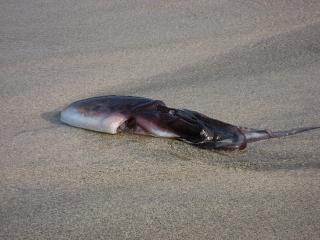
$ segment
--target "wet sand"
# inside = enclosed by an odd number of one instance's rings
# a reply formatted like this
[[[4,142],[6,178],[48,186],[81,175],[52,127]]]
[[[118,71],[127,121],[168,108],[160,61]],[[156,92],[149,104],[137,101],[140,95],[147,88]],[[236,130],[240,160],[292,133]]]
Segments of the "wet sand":
[[[193,109],[218,119],[238,125],[256,128],[285,129],[320,125],[320,1],[274,1],[120,1],[96,1],[6,1],[0,4],[0,133],[0,239],[317,239],[320,235],[320,130],[285,138],[270,140],[249,145],[248,149],[239,153],[229,153],[201,150],[177,141],[121,134],[114,136],[73,128],[60,123],[58,112],[70,102],[86,97],[111,94],[144,96],[164,100],[169,106]]]

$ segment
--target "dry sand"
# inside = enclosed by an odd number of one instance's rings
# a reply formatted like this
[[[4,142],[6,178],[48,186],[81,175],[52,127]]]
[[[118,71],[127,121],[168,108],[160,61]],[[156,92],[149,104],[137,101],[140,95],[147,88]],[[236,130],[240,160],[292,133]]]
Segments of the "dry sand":
[[[320,239],[320,130],[286,138],[271,140],[250,145],[248,150],[240,153],[222,153],[200,150],[177,141],[127,135],[110,136],[65,126],[59,122],[57,112],[70,102],[86,97],[105,94],[138,95],[161,99],[171,106],[197,110],[218,119],[249,127],[279,129],[320,124],[320,1],[286,0],[222,1],[73,1],[1,1],[0,6],[0,111],[0,239]]]

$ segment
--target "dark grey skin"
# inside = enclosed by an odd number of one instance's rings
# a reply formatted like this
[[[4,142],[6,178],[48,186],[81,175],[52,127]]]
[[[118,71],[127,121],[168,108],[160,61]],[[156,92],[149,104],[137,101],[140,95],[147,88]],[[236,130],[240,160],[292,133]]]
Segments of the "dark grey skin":
[[[127,132],[152,136],[178,139],[204,149],[233,150],[240,150],[245,149],[248,143],[271,138],[277,138],[291,135],[319,128],[319,127],[313,127],[299,128],[286,131],[279,131],[275,132],[268,130],[261,130],[235,126],[209,117],[205,115],[192,110],[171,108],[166,106],[164,102],[141,97],[123,96],[100,96],[81,100],[73,103],[61,112],[61,121],[73,126],[91,130],[113,134],[120,132]]]

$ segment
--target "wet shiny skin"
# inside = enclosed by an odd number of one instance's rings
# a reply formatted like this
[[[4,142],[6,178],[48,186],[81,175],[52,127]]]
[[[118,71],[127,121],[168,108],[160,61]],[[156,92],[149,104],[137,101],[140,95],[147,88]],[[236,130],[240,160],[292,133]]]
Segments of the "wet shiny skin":
[[[270,138],[287,136],[314,129],[319,127],[302,128],[285,131],[273,132],[269,130],[262,130],[239,127],[214,119],[192,110],[169,108],[161,101],[142,97],[124,96],[115,96],[103,96],[90,98],[78,101],[71,104],[61,112],[61,121],[75,127],[113,134],[120,132],[128,132],[153,136],[158,137],[175,138],[194,145],[201,148],[210,149],[235,150],[240,150],[246,148],[248,142],[252,142]]]

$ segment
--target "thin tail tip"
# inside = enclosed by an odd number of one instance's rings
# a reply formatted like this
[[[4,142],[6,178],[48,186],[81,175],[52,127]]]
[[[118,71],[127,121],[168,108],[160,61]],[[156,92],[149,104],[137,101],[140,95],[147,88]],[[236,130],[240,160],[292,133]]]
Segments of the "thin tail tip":
[[[270,136],[274,138],[280,137],[284,137],[301,133],[313,130],[320,129],[320,126],[314,126],[312,127],[308,127],[296,128],[284,131],[279,131],[271,132],[271,134]]]
[[[248,142],[253,142],[267,139],[274,138],[279,138],[297,134],[313,130],[320,129],[320,126],[315,126],[313,127],[308,127],[296,128],[288,130],[280,131],[272,131],[268,129],[261,130],[253,129],[242,129],[242,131],[244,134]]]

